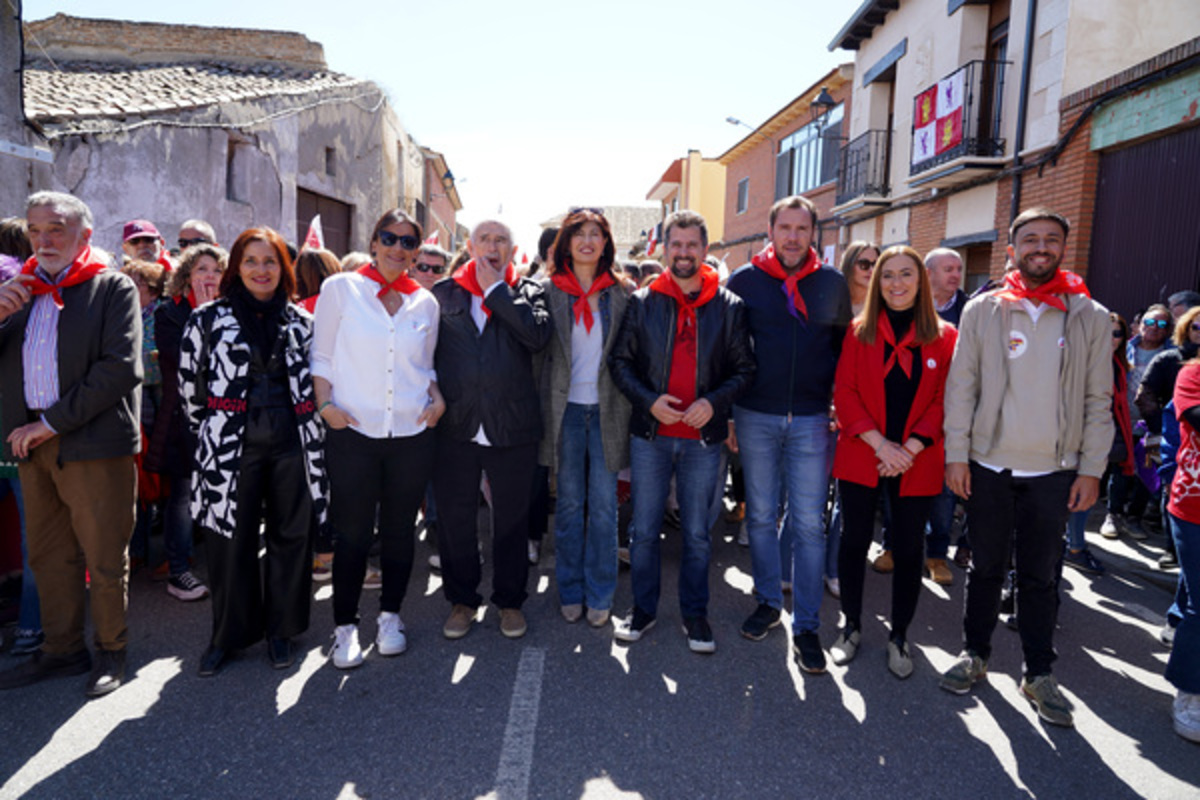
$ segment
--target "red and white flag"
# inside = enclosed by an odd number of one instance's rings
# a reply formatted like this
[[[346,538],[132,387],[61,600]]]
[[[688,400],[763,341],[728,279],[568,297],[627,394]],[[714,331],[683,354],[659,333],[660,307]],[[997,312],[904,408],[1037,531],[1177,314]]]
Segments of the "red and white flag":
[[[424,244],[437,246],[439,243],[439,230],[435,229],[433,233],[428,237],[424,240]]]
[[[319,214],[316,214],[310,223],[303,245],[301,249],[324,249],[324,238]]]
[[[916,165],[958,146],[962,140],[965,67],[948,76],[915,97],[914,106],[912,165]]]
[[[646,254],[649,256],[653,256],[659,240],[659,232],[661,228],[661,222],[650,229]]]

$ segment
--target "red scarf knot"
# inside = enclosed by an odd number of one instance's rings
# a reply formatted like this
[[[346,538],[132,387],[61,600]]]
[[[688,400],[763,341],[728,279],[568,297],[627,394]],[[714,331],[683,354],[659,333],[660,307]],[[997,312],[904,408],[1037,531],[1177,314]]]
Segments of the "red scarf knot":
[[[1044,303],[1065,312],[1067,308],[1065,302],[1057,295],[1079,294],[1090,298],[1090,294],[1082,278],[1075,273],[1060,268],[1051,279],[1037,287],[1029,287],[1018,270],[1011,270],[1006,274],[1002,288],[996,295],[1001,298],[1016,301],[1027,299]]]
[[[405,295],[410,294],[420,288],[419,284],[406,273],[402,274],[394,280],[390,282],[379,272],[374,264],[367,264],[357,270],[359,274],[382,285],[377,294],[377,298],[381,299],[390,289]]]
[[[695,335],[697,315],[696,310],[714,298],[719,288],[719,275],[713,268],[702,264],[700,268],[701,288],[697,297],[693,300],[689,300],[669,271],[660,273],[649,286],[650,290],[664,294],[674,299],[677,306],[676,337],[677,341],[690,327],[691,335]]]
[[[897,343],[894,331],[885,312],[878,316],[877,331],[882,337],[884,342],[892,347],[892,352],[884,364],[883,373],[886,377],[894,366],[899,365],[906,377],[911,378],[914,353],[914,348],[918,346],[915,340],[915,319],[909,326],[903,338]]]
[[[575,325],[579,324],[582,319],[586,332],[590,333],[594,323],[594,316],[589,303],[589,297],[615,284],[612,274],[606,270],[599,277],[594,279],[589,289],[585,292],[573,271],[569,268],[556,271],[551,279],[554,285],[566,294],[576,298],[572,306]]]
[[[453,273],[452,279],[471,294],[482,299],[484,295],[476,274],[476,261],[472,259]],[[506,267],[503,279],[507,285],[514,286],[518,279],[513,265],[509,263]],[[490,318],[491,312],[485,304],[482,308],[486,317]]]
[[[34,276],[34,280],[26,284],[32,295],[37,296],[49,293],[58,309],[64,309],[64,303],[60,290],[84,283],[108,267],[108,263],[93,257],[92,249],[88,245],[65,271],[66,277],[56,283],[50,283],[35,275],[38,264],[36,256],[30,257],[23,266],[20,274]]]
[[[798,289],[798,282],[820,269],[821,262],[815,249],[810,247],[804,262],[794,271],[789,274],[778,259],[773,244],[768,244],[765,248],[752,258],[752,264],[765,272],[772,277],[783,282],[782,291],[790,302],[789,313],[798,319],[807,320],[807,307]]]

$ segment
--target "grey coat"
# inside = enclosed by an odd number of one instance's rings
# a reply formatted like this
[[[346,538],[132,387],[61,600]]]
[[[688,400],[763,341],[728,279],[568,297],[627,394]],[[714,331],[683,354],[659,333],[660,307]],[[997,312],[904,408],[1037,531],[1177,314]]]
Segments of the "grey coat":
[[[542,279],[554,331],[550,343],[542,353],[539,386],[544,425],[539,460],[554,473],[557,469],[561,426],[568,402],[571,367],[571,333],[574,322],[572,308],[575,298],[562,291],[547,277]],[[598,385],[601,434],[606,465],[610,471],[617,472],[629,464],[629,424],[631,409],[628,399],[616,388],[606,364],[617,335],[630,295],[629,289],[619,280],[616,285],[605,288],[599,295],[599,319],[603,332],[603,349]]]

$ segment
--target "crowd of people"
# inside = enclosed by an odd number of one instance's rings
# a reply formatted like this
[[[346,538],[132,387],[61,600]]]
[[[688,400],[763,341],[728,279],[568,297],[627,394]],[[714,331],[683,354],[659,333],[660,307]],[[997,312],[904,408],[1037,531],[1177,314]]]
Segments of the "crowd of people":
[[[11,651],[31,657],[0,673],[0,690],[87,672],[86,695],[103,696],[124,683],[129,570],[144,565],[182,602],[211,598],[212,632],[198,674],[215,676],[234,654],[265,640],[268,663],[281,670],[295,663],[295,640],[311,626],[312,581],[333,581],[333,668],[363,664],[360,608],[364,587],[380,588],[373,652],[395,657],[409,646],[401,613],[413,568],[418,518],[435,541],[448,613],[441,632],[451,641],[469,635],[484,604],[478,514],[481,495],[491,509],[491,597],[503,637],[523,637],[529,568],[538,562],[552,493],[555,583],[562,620],[611,630],[625,644],[644,638],[660,616],[662,529],[673,514],[682,538],[677,604],[688,649],[701,654],[717,650],[708,610],[711,539],[732,469],[752,567],[754,605],[739,633],[759,642],[780,624],[790,592],[793,653],[801,670],[814,676],[855,659],[864,643],[864,569],[893,573],[885,667],[900,680],[914,674],[909,638],[923,576],[950,585],[950,545],[959,503],[966,516],[952,561],[967,571],[962,653],[940,678],[941,688],[962,695],[986,677],[994,628],[1011,610],[1025,656],[1020,690],[1045,722],[1070,727],[1074,715],[1053,674],[1055,625],[1063,565],[1098,575],[1105,567],[1085,546],[1085,518],[1108,483],[1103,536],[1142,538],[1157,516],[1173,543],[1159,563],[1181,571],[1164,638],[1174,641],[1165,676],[1178,690],[1172,718],[1179,735],[1200,742],[1200,621],[1193,598],[1200,568],[1200,295],[1187,290],[1147,309],[1133,327],[1092,299],[1081,277],[1061,267],[1071,225],[1053,210],[1029,208],[1011,223],[1006,273],[968,299],[958,252],[850,242],[839,270],[824,266],[817,252],[818,210],[806,197],[784,197],[769,210],[767,247],[731,274],[712,262],[705,219],[677,210],[663,222],[664,262],[621,263],[603,210],[576,207],[541,241],[534,269],[517,271],[511,230],[497,219],[478,223],[458,256],[425,242],[421,223],[397,208],[376,222],[365,255],[292,248],[270,227],[245,229],[226,252],[203,220],[185,222],[174,258],[151,221],[128,222],[120,261],[92,245],[92,212],[70,194],[38,192],[28,198],[25,217],[0,224],[0,395],[7,466],[0,485],[20,498],[25,595]],[[842,627],[822,643],[819,612],[826,592],[840,600]],[[626,615],[614,612],[620,560],[627,554],[633,605]],[[631,506],[627,550],[618,514],[626,476]],[[207,584],[192,570],[194,536],[202,534]],[[161,528],[165,559],[154,567],[150,532]],[[881,518],[883,554],[867,561]],[[94,648],[83,637],[89,603]]]

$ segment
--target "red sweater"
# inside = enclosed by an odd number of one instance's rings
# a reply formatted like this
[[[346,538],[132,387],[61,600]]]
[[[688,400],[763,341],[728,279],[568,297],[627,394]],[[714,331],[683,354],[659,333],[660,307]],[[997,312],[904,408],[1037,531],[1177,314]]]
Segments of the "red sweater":
[[[879,480],[878,461],[872,449],[858,435],[874,428],[884,434],[886,430],[886,400],[884,392],[884,337],[877,335],[874,345],[867,345],[858,339],[852,327],[846,335],[835,377],[834,400],[839,432],[833,468],[834,477],[867,486],[876,486]],[[904,441],[915,434],[931,439],[935,443],[917,454],[913,467],[901,476],[900,496],[929,496],[939,494],[944,484],[943,409],[944,388],[958,332],[946,324],[939,339],[916,350],[913,358],[920,358],[922,367],[914,400],[904,427]]]

